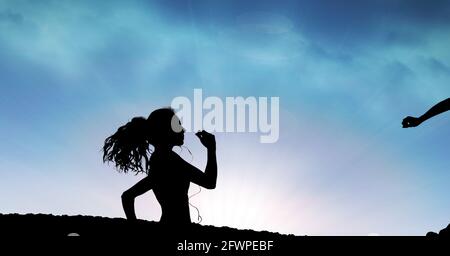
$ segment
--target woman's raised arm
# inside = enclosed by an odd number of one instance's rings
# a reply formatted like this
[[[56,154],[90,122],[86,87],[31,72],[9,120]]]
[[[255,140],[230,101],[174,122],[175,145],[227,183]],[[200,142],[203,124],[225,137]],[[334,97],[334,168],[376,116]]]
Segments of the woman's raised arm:
[[[215,136],[205,131],[202,131],[195,134],[199,137],[201,142],[207,149],[207,164],[204,172],[200,171],[199,169],[183,160],[180,156],[178,159],[187,171],[189,174],[190,181],[194,183],[208,189],[213,189],[216,187],[217,177],[217,170],[216,149]]]

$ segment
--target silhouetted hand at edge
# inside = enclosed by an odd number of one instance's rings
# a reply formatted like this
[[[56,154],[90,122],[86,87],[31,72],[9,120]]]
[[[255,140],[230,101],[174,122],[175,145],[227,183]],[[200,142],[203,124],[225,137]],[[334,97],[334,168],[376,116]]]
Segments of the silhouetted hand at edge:
[[[402,122],[403,128],[408,128],[415,127],[419,126],[422,122],[423,121],[419,118],[410,116],[406,116],[408,117],[404,118]]]
[[[203,130],[198,132],[197,131],[196,135],[200,140],[201,143],[209,150],[215,150],[216,148],[216,144],[215,137],[214,135]]]

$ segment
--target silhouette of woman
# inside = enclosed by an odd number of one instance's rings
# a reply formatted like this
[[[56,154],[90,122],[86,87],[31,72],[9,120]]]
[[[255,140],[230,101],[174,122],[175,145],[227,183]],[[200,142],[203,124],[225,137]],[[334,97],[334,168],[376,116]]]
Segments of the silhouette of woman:
[[[419,125],[430,118],[447,111],[450,110],[450,98],[448,98],[440,102],[428,110],[426,113],[419,117],[415,117],[409,116],[405,117],[402,122],[403,128],[406,128],[415,127]]]
[[[171,108],[161,108],[152,112],[147,119],[143,117],[136,117],[120,128],[112,135],[105,140],[103,151],[103,162],[114,162],[117,170],[126,173],[130,171],[138,173],[144,172],[148,175],[122,194],[122,203],[127,219],[136,220],[134,204],[134,199],[152,189],[162,209],[160,223],[182,225],[191,223],[189,209],[188,190],[191,182],[199,185],[208,189],[216,188],[217,173],[216,150],[215,136],[205,131],[200,131],[195,134],[207,149],[207,164],[204,173],[184,160],[171,149],[175,146],[182,146],[184,138],[184,131],[180,121]],[[149,144],[154,147],[153,153],[149,148]]]

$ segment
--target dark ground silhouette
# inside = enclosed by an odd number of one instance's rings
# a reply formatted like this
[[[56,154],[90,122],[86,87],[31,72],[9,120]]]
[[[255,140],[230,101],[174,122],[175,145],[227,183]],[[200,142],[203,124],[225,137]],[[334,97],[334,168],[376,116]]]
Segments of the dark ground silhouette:
[[[450,223],[448,226],[440,231],[438,232],[440,233],[432,232],[433,231],[428,232],[426,236],[429,237],[434,237],[434,238],[438,237],[448,239],[450,239]]]
[[[362,252],[357,248],[366,248],[373,252],[383,253],[396,251],[403,252],[426,248],[432,245],[447,243],[450,236],[450,226],[438,233],[429,232],[426,236],[402,237],[317,237],[288,235],[265,231],[259,232],[251,230],[239,230],[234,228],[224,227],[205,226],[197,224],[191,224],[184,229],[170,229],[166,226],[158,222],[139,220],[134,222],[121,218],[111,218],[87,216],[57,216],[41,214],[0,214],[0,224],[2,237],[12,238],[16,240],[25,238],[53,240],[64,238],[64,241],[76,239],[95,241],[96,246],[104,247],[109,250],[123,246],[129,249],[146,250],[152,255],[282,255],[298,255],[307,251],[320,252]],[[222,241],[273,241],[273,246],[270,251],[254,251],[250,250],[238,251],[221,251]],[[217,244],[219,248],[212,248],[208,254],[201,252],[181,252],[177,250],[177,244],[186,241],[191,242],[211,242]],[[68,234],[76,234],[80,237],[73,237]],[[155,254],[156,250],[163,253]]]

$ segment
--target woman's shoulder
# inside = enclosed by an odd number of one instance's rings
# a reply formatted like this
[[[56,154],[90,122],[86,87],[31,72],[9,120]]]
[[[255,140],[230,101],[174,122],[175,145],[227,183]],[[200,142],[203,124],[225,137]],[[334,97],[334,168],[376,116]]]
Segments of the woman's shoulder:
[[[154,164],[173,164],[186,162],[175,152],[171,151],[172,152],[165,152],[163,153],[159,152],[155,152],[151,155],[150,162]]]
[[[170,159],[177,162],[185,162],[185,161],[180,155],[173,151],[170,154]]]

